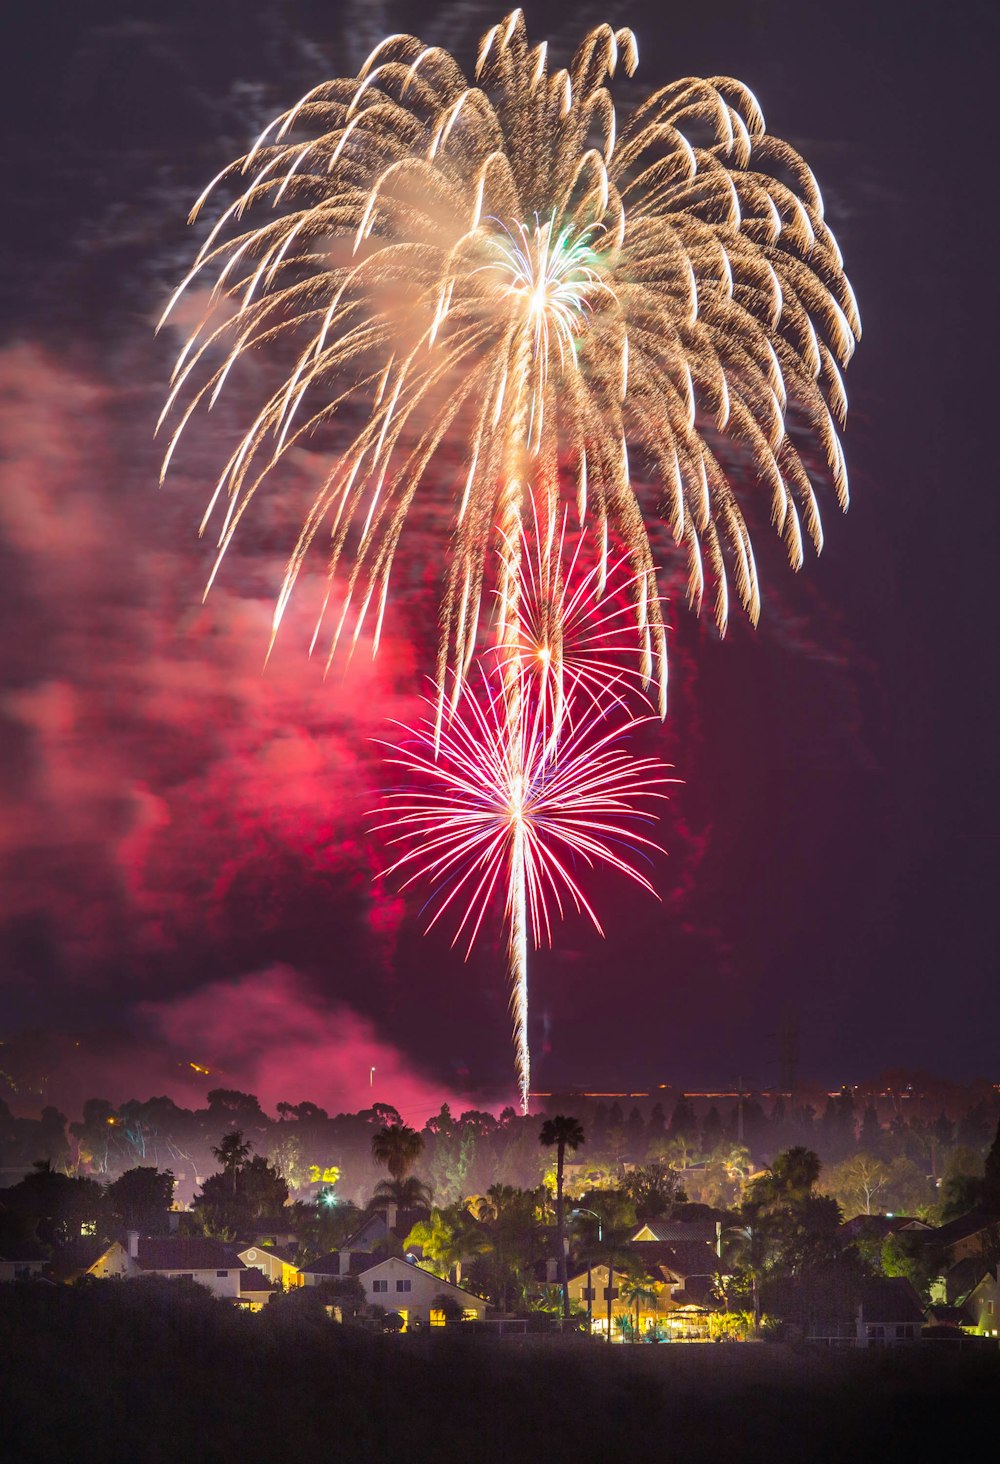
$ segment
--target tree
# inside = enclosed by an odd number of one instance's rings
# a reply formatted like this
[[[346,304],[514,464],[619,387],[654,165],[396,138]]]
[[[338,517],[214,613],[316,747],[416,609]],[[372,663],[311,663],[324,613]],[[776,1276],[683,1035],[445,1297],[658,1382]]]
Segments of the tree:
[[[1000,1121],[998,1121],[996,1132],[989,1150],[986,1155],[980,1201],[983,1209],[990,1215],[1000,1215]]]
[[[643,1271],[639,1270],[622,1277],[621,1295],[628,1304],[635,1307],[634,1341],[641,1341],[640,1318],[640,1309],[643,1304],[655,1307],[664,1284]]]
[[[49,1245],[61,1245],[78,1239],[84,1234],[96,1235],[102,1230],[105,1218],[104,1192],[99,1184],[88,1178],[72,1178],[54,1171],[47,1160],[35,1161],[31,1173],[5,1193],[4,1206],[22,1219],[25,1228],[33,1227],[39,1241]]]
[[[930,1286],[946,1270],[948,1262],[946,1248],[935,1242],[933,1233],[900,1231],[885,1237],[881,1249],[881,1269],[886,1276],[895,1277],[902,1276],[909,1280],[926,1302],[930,1300]]]
[[[219,1148],[213,1151],[224,1167],[222,1172],[207,1178],[193,1203],[206,1233],[226,1239],[254,1233],[263,1221],[276,1219],[281,1215],[288,1198],[288,1187],[282,1176],[260,1155],[249,1157],[251,1145],[243,1143],[239,1131],[224,1137]]]
[[[172,1205],[175,1180],[172,1171],[159,1171],[152,1167],[139,1166],[125,1171],[106,1188],[107,1200],[124,1228],[139,1230],[147,1234],[163,1234],[168,1227],[168,1216]]]
[[[460,1285],[462,1280],[462,1264],[467,1258],[483,1252],[483,1237],[480,1227],[463,1204],[457,1203],[444,1208],[432,1210],[429,1219],[415,1223],[403,1243],[404,1252],[416,1247],[421,1250],[424,1264],[437,1275]]]
[[[586,1207],[579,1211],[579,1223],[585,1237],[584,1255],[594,1261],[608,1265],[608,1279],[606,1294],[607,1340],[612,1340],[612,1309],[614,1297],[614,1279],[616,1267],[625,1270],[635,1258],[630,1246],[636,1227],[635,1209],[630,1199],[616,1191],[592,1190],[583,1197]],[[598,1225],[587,1211],[595,1212],[599,1219]]]
[[[248,1161],[253,1145],[244,1140],[242,1131],[234,1130],[225,1134],[218,1147],[213,1147],[211,1152],[231,1181],[233,1195],[236,1194],[238,1170]],[[227,1090],[216,1090],[222,1092]]]
[[[391,1204],[401,1211],[429,1209],[432,1197],[428,1186],[414,1176],[380,1181],[375,1187],[369,1208],[376,1210]]]
[[[675,1104],[667,1131],[667,1138],[671,1140],[684,1137],[693,1151],[698,1139],[698,1123],[696,1114],[693,1106],[685,1094],[681,1092]]]
[[[669,1165],[661,1161],[654,1161],[626,1173],[620,1180],[619,1187],[635,1205],[637,1221],[648,1221],[669,1215],[676,1203],[684,1197],[684,1192],[679,1189],[679,1176]]]
[[[838,1200],[847,1215],[862,1213],[868,1215],[881,1212],[877,1202],[887,1189],[891,1177],[889,1168],[879,1159],[862,1150],[829,1171],[826,1176],[824,1188]]]
[[[509,1311],[514,1298],[523,1299],[534,1265],[543,1255],[543,1233],[540,1216],[544,1194],[542,1190],[525,1190],[502,1184],[494,1184],[482,1195],[470,1202],[471,1211],[482,1228],[481,1252],[474,1269],[484,1271],[491,1300],[500,1310]]]
[[[424,1142],[420,1133],[400,1122],[381,1126],[371,1138],[371,1153],[374,1161],[387,1169],[393,1180],[402,1181],[423,1152]]]
[[[577,1118],[557,1115],[544,1122],[539,1134],[539,1142],[546,1147],[555,1146],[557,1155],[556,1174],[556,1220],[558,1255],[559,1283],[562,1290],[562,1307],[564,1320],[568,1320],[570,1315],[565,1237],[563,1184],[565,1154],[567,1147],[575,1152],[585,1141],[584,1131]]]

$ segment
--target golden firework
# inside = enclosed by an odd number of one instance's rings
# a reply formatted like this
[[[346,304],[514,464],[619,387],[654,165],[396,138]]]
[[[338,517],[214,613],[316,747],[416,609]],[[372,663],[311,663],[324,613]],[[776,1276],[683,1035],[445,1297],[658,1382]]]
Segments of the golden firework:
[[[295,445],[333,423],[338,448],[291,553],[275,609],[274,632],[314,541],[325,540],[336,609],[330,652],[346,629],[355,641],[370,614],[377,647],[396,547],[428,475],[458,466],[438,666],[439,687],[450,664],[457,689],[475,651],[486,572],[496,563],[500,644],[516,641],[522,533],[529,503],[542,524],[555,525],[563,497],[574,498],[581,523],[591,521],[605,562],[610,534],[627,549],[634,575],[634,613],[646,678],[664,683],[664,632],[652,554],[630,460],[658,482],[660,511],[687,557],[690,598],[697,606],[711,580],[719,628],[727,624],[730,579],[753,620],[759,614],[759,584],[747,523],[711,437],[751,454],[794,567],[802,563],[804,535],[822,545],[817,489],[787,429],[790,405],[821,442],[839,501],[847,504],[847,475],[837,430],[847,409],[839,371],[861,331],[856,307],[812,172],[788,145],[768,135],[753,93],[732,78],[684,79],[657,91],[618,125],[609,84],[619,65],[632,74],[638,53],[632,32],[603,25],[586,35],[568,69],[549,70],[545,44],[529,47],[522,12],[515,10],[483,37],[472,85],[450,54],[402,34],[381,42],[355,78],[323,82],[268,127],[246,156],[222,171],[194,208],[221,192],[229,197],[175,297],[199,282],[212,285],[203,318],[181,351],[164,417],[178,412],[164,468],[194,410],[214,403],[241,359],[262,348],[284,364],[218,479],[203,526],[220,509],[219,560],[258,490]]]

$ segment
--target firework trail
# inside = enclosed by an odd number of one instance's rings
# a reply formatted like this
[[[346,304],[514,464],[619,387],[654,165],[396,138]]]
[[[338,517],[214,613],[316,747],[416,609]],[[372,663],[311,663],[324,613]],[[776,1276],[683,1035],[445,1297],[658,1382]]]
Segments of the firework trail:
[[[554,742],[537,681],[521,687],[519,720],[512,726],[507,688],[501,675],[484,673],[481,697],[464,682],[453,716],[438,731],[435,701],[429,698],[427,716],[420,726],[403,729],[403,741],[387,746],[389,762],[406,772],[407,784],[386,796],[376,828],[390,831],[389,843],[404,850],[387,873],[405,873],[402,889],[421,882],[432,885],[430,929],[451,913],[457,919],[453,944],[463,941],[468,955],[495,894],[503,889],[514,980],[512,998],[521,1102],[526,1112],[531,1066],[527,1038],[526,945],[552,944],[553,912],[562,919],[569,908],[587,915],[601,935],[601,922],[578,881],[579,865],[612,867],[655,895],[653,884],[634,866],[636,854],[650,855],[660,848],[638,830],[655,819],[649,804],[666,796],[667,767],[656,759],[634,757],[621,745],[628,732],[654,716],[622,721],[617,704],[568,690],[564,737]]]
[[[218,518],[216,572],[246,512],[291,452],[319,431],[337,433],[338,451],[293,545],[275,607],[271,645],[300,572],[317,539],[326,545],[331,658],[343,638],[353,647],[370,617],[373,651],[378,647],[396,550],[428,479],[459,453],[437,658],[435,736],[442,747],[481,637],[484,604],[495,606],[510,782],[523,780],[524,679],[520,668],[530,526],[548,604],[563,614],[562,518],[568,502],[597,539],[595,595],[603,596],[613,543],[621,544],[630,564],[631,618],[643,682],[655,686],[665,712],[665,631],[647,525],[629,465],[637,456],[655,480],[664,519],[687,562],[689,598],[696,607],[711,586],[720,630],[729,618],[730,584],[754,621],[761,599],[751,538],[736,493],[708,437],[751,459],[794,568],[802,564],[805,536],[822,546],[817,486],[786,425],[790,407],[820,446],[840,504],[847,504],[847,475],[837,430],[847,412],[840,372],[861,332],[856,306],[813,174],[791,147],[768,134],[754,94],[733,78],[683,79],[651,94],[619,126],[608,82],[639,61],[633,32],[601,25],[587,33],[567,69],[550,69],[545,43],[531,47],[518,9],[483,36],[472,84],[448,51],[396,34],[378,44],[355,78],[324,81],[269,126],[246,155],[221,172],[193,209],[220,195],[222,208],[164,316],[191,286],[208,286],[203,318],[181,350],[161,422],[173,422],[164,472],[193,413],[210,408],[250,355],[264,352],[278,373],[220,474],[201,527]],[[513,980],[525,988],[527,884],[509,900]],[[552,720],[558,734],[567,693],[555,624]],[[515,842],[509,868],[528,870],[528,852]]]

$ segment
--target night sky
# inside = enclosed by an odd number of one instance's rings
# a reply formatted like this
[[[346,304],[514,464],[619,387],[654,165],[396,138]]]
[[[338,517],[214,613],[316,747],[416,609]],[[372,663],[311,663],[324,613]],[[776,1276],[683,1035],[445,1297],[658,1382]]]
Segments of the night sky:
[[[389,718],[413,716],[434,633],[433,604],[419,595],[423,562],[441,550],[429,521],[410,547],[411,602],[390,613],[380,658],[325,681],[305,647],[317,586],[306,587],[266,673],[261,668],[288,535],[322,461],[302,453],[284,500],[251,523],[203,607],[209,550],[195,534],[233,402],[198,427],[164,491],[152,434],[176,343],[151,328],[194,248],[183,218],[199,190],[275,113],[324,76],[352,73],[383,31],[413,30],[467,58],[500,7],[167,1],[19,7],[4,105],[8,144],[0,351],[0,656],[0,1039],[58,1031],[91,1055],[82,1085],[117,1100],[167,1089],[183,1100],[217,1082],[257,1090],[265,1104],[309,1098],[337,1111],[380,1097],[416,1120],[443,1101],[509,1102],[514,1084],[500,924],[466,964],[442,937],[424,938],[419,906],[376,878],[386,853],[364,828],[386,778],[375,743]],[[723,0],[712,6],[527,7],[528,30],[566,60],[577,32],[604,18],[637,31],[641,66],[627,98],[683,75],[735,75],[753,87],[772,132],[791,141],[816,171],[861,309],[865,337],[846,375],[852,508],[845,518],[825,501],[826,550],[793,577],[761,518],[764,618],[755,632],[736,614],[725,642],[687,610],[667,562],[672,688],[669,722],[650,741],[682,778],[663,819],[658,904],[609,874],[594,891],[609,939],[572,920],[532,965],[534,1087],[605,1089],[779,1082],[779,1030],[797,1028],[799,1073],[833,1085],[904,1065],[959,1079],[996,1077],[997,661],[993,641],[997,520],[995,95],[996,5],[857,0],[837,6]],[[50,1063],[50,1097],[60,1089],[62,1056]]]

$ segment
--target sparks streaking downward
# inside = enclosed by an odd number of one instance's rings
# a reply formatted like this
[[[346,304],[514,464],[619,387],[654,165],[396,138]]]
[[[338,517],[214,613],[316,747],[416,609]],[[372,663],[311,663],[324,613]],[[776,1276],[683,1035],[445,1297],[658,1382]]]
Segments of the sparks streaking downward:
[[[454,714],[441,732],[436,753],[436,704],[430,700],[423,725],[405,729],[402,744],[386,744],[389,762],[404,770],[410,781],[386,797],[377,827],[390,833],[389,844],[405,849],[387,873],[406,873],[402,888],[425,881],[431,884],[434,910],[428,929],[450,914],[456,922],[453,944],[463,941],[469,954],[494,895],[502,888],[511,947],[512,997],[521,1103],[527,1112],[530,1063],[527,1035],[526,942],[552,944],[552,914],[562,918],[569,907],[586,915],[603,935],[599,918],[579,881],[579,867],[610,866],[655,895],[653,884],[635,866],[635,856],[657,853],[661,847],[638,831],[656,818],[649,804],[666,796],[667,767],[654,758],[633,756],[620,744],[637,721],[607,720],[607,712],[620,707],[569,694],[563,741],[553,744],[539,698],[525,685],[518,724],[512,729],[505,687],[485,685],[481,701],[465,683]]]

